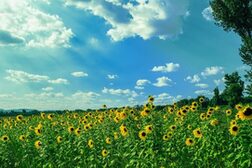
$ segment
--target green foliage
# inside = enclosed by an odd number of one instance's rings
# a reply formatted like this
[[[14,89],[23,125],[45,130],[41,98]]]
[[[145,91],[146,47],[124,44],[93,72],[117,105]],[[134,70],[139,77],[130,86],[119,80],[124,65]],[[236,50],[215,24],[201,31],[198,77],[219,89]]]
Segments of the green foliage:
[[[210,2],[210,4],[213,10],[213,15],[217,25],[222,26],[225,31],[231,31],[231,30],[239,34],[242,38],[246,38],[247,37],[251,38],[252,22],[252,4],[250,0],[214,0]]]
[[[246,71],[246,73],[245,77],[249,83],[247,87],[246,88],[246,93],[251,96],[252,96],[252,89],[251,91],[252,85],[252,1],[250,0],[214,0],[210,2],[210,4],[213,10],[213,15],[217,25],[221,26],[226,31],[233,31],[237,33],[241,38],[243,43],[241,46],[240,51],[240,55],[242,60],[244,64],[248,65],[250,69]]]
[[[233,73],[229,75],[230,74],[225,74],[224,79],[225,77],[225,89],[221,95],[222,96],[224,100],[226,100],[231,107],[234,107],[234,105],[242,101],[244,87],[244,83],[241,79],[241,78],[238,73],[239,72],[233,72]]]

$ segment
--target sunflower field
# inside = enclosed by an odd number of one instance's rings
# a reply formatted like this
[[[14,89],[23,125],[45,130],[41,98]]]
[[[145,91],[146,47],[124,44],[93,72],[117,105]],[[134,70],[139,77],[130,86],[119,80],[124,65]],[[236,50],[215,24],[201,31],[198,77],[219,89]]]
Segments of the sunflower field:
[[[147,103],[140,109],[128,107],[118,108],[107,108],[104,104],[104,109],[96,112],[84,112],[78,113],[69,111],[63,114],[49,113],[41,112],[40,115],[5,117],[0,118],[0,167],[6,168],[19,167],[31,168],[47,167],[51,168],[58,167],[64,168],[77,167],[83,168],[110,167],[125,167],[148,168],[155,167],[159,168],[174,167],[204,167],[208,168],[233,167],[245,168],[252,167],[252,109],[251,104],[238,104],[233,108],[225,107],[227,106],[202,108],[201,104],[205,100],[202,98],[188,105],[179,108],[176,103],[167,106],[161,110],[157,110],[154,104],[154,98],[150,96]]]

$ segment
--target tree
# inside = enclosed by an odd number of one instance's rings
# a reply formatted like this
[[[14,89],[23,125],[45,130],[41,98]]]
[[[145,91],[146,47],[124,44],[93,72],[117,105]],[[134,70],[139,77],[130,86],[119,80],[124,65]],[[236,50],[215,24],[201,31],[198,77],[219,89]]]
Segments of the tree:
[[[217,87],[212,91],[214,92],[214,96],[212,97],[211,102],[210,101],[211,106],[220,105],[221,101],[220,100],[220,95],[218,87]]]
[[[216,21],[217,25],[222,27],[226,31],[233,31],[237,33],[241,38],[243,43],[242,44],[240,50],[240,55],[244,64],[248,65],[250,69],[246,72],[245,78],[249,83],[246,89],[248,94],[252,96],[252,90],[251,92],[252,82],[252,1],[250,0],[214,0],[210,2],[211,7],[213,10],[213,16]]]
[[[222,94],[221,95],[225,101],[227,101],[230,106],[233,107],[238,103],[242,101],[243,95],[244,85],[244,81],[242,81],[240,76],[239,76],[238,72],[233,72],[233,73],[229,75],[230,74],[225,74],[224,78],[225,80],[225,88]]]
[[[214,0],[210,2],[211,7],[213,10],[213,16],[216,21],[217,21],[216,25],[222,26],[225,31],[233,31],[237,33],[243,38],[249,37],[251,40],[252,20],[252,2],[249,0]]]

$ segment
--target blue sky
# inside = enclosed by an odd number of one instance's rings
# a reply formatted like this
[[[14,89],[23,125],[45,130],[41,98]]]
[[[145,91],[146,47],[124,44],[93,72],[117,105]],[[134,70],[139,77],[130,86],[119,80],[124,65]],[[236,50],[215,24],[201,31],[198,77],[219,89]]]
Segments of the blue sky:
[[[223,91],[223,75],[237,70],[243,75],[244,67],[240,59],[238,49],[241,43],[239,37],[231,32],[225,32],[219,27],[214,24],[209,6],[208,1],[170,0],[92,0],[88,1],[68,0],[51,1],[47,0],[2,0],[0,4],[0,89],[0,108],[34,108],[42,110],[51,109],[59,109],[98,108],[105,104],[110,107],[140,104],[144,103],[148,95],[155,95],[157,104],[168,104],[183,98],[195,97],[199,95],[212,96],[212,90],[217,86]]]

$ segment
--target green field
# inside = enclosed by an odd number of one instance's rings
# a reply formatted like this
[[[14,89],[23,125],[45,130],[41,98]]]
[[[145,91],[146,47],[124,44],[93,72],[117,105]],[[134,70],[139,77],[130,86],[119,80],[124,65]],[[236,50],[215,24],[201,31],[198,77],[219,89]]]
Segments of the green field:
[[[241,104],[232,109],[223,106],[210,107],[203,109],[200,102],[194,102],[190,105],[179,107],[174,104],[158,110],[155,107],[151,98],[148,102],[142,109],[136,109],[128,107],[111,109],[105,107],[102,111],[75,113],[70,111],[64,114],[55,114],[41,113],[41,115],[6,117],[1,118],[0,123],[0,163],[1,167],[60,167],[64,168],[69,167],[217,167],[251,167],[252,149],[251,105]]]

